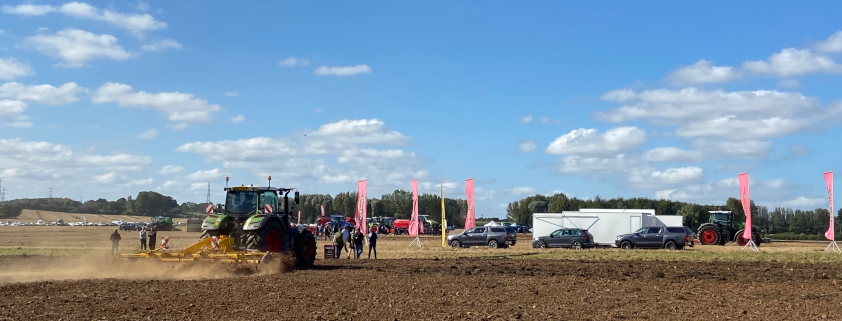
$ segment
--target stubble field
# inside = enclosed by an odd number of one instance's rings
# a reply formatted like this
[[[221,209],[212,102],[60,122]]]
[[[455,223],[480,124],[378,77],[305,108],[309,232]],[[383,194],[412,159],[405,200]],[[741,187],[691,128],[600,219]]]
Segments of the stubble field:
[[[100,227],[0,227],[0,260],[0,319],[162,319],[185,320],[233,319],[325,320],[354,319],[389,320],[502,320],[513,319],[540,320],[587,320],[630,319],[634,320],[709,319],[800,320],[841,318],[837,312],[842,294],[842,255],[822,252],[827,243],[793,243],[763,244],[761,253],[742,252],[739,246],[699,246],[684,251],[644,250],[532,250],[529,235],[519,235],[519,244],[511,249],[442,249],[440,237],[422,237],[423,247],[409,246],[411,237],[382,236],[378,245],[378,259],[319,259],[313,269],[280,272],[277,266],[260,267],[257,272],[245,273],[230,266],[214,264],[180,264],[112,259],[107,257],[111,247],[107,238],[114,228]],[[159,232],[159,237],[168,236],[173,247],[184,247],[195,241],[199,233]],[[131,252],[139,249],[136,233],[122,232],[121,252]]]

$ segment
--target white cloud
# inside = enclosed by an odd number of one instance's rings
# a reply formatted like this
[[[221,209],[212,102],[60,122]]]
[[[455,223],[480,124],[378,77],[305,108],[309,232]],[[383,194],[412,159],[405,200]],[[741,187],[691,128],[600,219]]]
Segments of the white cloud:
[[[792,79],[783,79],[778,82],[777,86],[781,88],[796,88],[800,86],[798,80]]]
[[[707,155],[716,156],[729,156],[737,158],[760,159],[766,157],[771,149],[771,143],[766,141],[753,140],[743,141],[710,141],[702,139],[692,140],[691,144],[695,149],[701,151]]]
[[[11,100],[0,100],[0,117],[5,117],[18,115],[26,111],[27,107],[27,104],[21,101]]]
[[[144,2],[141,1],[140,3],[139,1],[135,8],[139,11],[148,11],[150,8],[148,4]]]
[[[826,40],[818,43],[815,45],[815,49],[819,51],[833,53],[837,53],[842,52],[842,31],[838,31],[833,34]]]
[[[370,73],[371,69],[368,65],[362,64],[360,65],[353,66],[335,67],[321,66],[313,72],[317,75],[323,75],[346,76],[350,76],[365,73]]]
[[[167,114],[169,120],[179,122],[186,125],[186,123],[204,123],[209,122],[212,118],[212,113],[218,112],[221,109],[219,105],[214,104],[210,104],[205,100],[186,93],[176,92],[170,92],[150,93],[143,91],[134,91],[131,86],[119,83],[113,83],[109,82],[98,88],[93,95],[92,102],[97,104],[106,103],[115,103],[122,107],[151,108]]]
[[[618,127],[609,130],[603,134],[599,134],[596,129],[586,129],[582,128],[574,130],[569,133],[559,137],[549,144],[545,151],[552,154],[609,154],[636,147],[644,143],[646,139],[646,135],[644,131],[636,127]]]
[[[147,179],[133,180],[125,184],[124,185],[124,186],[129,187],[142,186],[147,185],[151,185],[154,181],[151,177]]]
[[[162,187],[167,188],[172,187],[177,185],[177,181],[168,180],[162,184]]]
[[[512,195],[518,195],[531,194],[535,193],[536,189],[531,187],[516,187],[511,190]]]
[[[173,49],[182,49],[182,45],[177,41],[173,39],[165,39],[163,40],[143,45],[140,48],[144,51],[148,51],[157,52],[172,48]]]
[[[235,97],[239,96],[239,93],[235,90],[233,91],[224,92],[224,95],[228,97]]]
[[[98,35],[87,31],[70,28],[66,28],[53,35],[40,34],[28,37],[25,42],[36,50],[46,55],[61,59],[65,62],[59,65],[70,68],[76,68],[86,66],[86,63],[95,59],[105,58],[120,61],[130,58],[133,55],[117,44],[117,39],[113,36],[106,34]]]
[[[541,117],[540,120],[540,122],[544,124],[553,123],[557,124],[560,123],[560,120],[553,120],[547,117]]]
[[[371,119],[344,120],[320,126],[318,130],[310,134],[313,137],[329,138],[331,141],[341,143],[365,143],[378,144],[401,145],[408,143],[411,139],[396,131],[390,131],[386,130],[384,121],[375,118]]]
[[[633,90],[629,89],[619,89],[603,94],[601,97],[602,100],[609,101],[622,102],[633,99],[638,96]]]
[[[532,141],[523,141],[518,144],[518,148],[517,148],[519,152],[529,152],[533,151],[538,148],[537,147],[536,143]]]
[[[29,117],[24,115],[18,115],[14,117],[14,121],[3,124],[4,127],[15,128],[30,128],[34,125],[32,123],[28,121]]]
[[[186,176],[187,179],[195,181],[203,181],[214,180],[221,177],[226,175],[218,168],[216,168],[209,170],[200,170]]]
[[[62,13],[76,18],[93,20],[106,22],[117,27],[129,30],[138,36],[142,36],[143,32],[167,28],[167,24],[157,20],[149,14],[139,14],[131,13],[127,14],[114,12],[109,10],[100,10],[92,6],[85,3],[75,2],[70,2],[61,6],[59,9]]]
[[[819,207],[823,205],[827,202],[827,199],[821,198],[810,198],[799,196],[794,199],[782,202],[782,205],[788,207],[800,208]]]
[[[141,133],[136,137],[139,139],[152,139],[158,136],[158,131],[155,129],[150,129]]]
[[[20,77],[26,77],[30,75],[34,74],[29,65],[25,63],[23,63],[12,57],[6,58],[0,58],[0,79],[12,79]],[[1,31],[0,35],[2,35]]]
[[[93,182],[98,183],[108,183],[112,182],[115,178],[116,177],[116,173],[114,172],[110,172],[105,174],[96,176],[93,178]]]
[[[699,137],[718,137],[724,139],[750,139],[759,138],[763,139],[776,138],[798,133],[823,130],[842,121],[842,104],[837,104],[813,114],[806,114],[801,118],[787,118],[775,117],[760,119],[744,119],[733,115],[690,123],[677,129],[675,133],[677,136],[694,138]]]
[[[4,13],[21,15],[28,16],[39,16],[49,14],[47,13],[58,11],[55,7],[48,5],[19,4],[21,5],[14,6],[6,5],[2,6],[2,10]]]
[[[172,174],[177,173],[185,169],[181,166],[165,165],[167,166],[163,166],[159,172],[161,174]]]
[[[705,177],[702,169],[698,167],[682,167],[680,168],[671,168],[661,171],[648,168],[636,168],[631,170],[629,174],[628,181],[634,188],[647,189],[661,188],[667,186],[685,185],[691,183],[702,181]]]
[[[735,71],[733,67],[727,66],[713,66],[710,61],[702,59],[692,65],[682,67],[670,73],[666,76],[666,80],[672,85],[677,86],[682,86],[700,84],[729,82],[739,79],[739,74]]]
[[[836,63],[829,57],[820,54],[816,54],[808,49],[787,48],[769,57],[767,61],[748,61],[743,63],[743,68],[754,73],[763,74],[781,77],[788,77],[802,75],[810,73],[842,73],[842,65]]]
[[[0,98],[5,98],[24,101],[29,101],[34,103],[52,105],[63,105],[72,103],[78,100],[76,95],[87,91],[87,89],[80,87],[74,82],[65,83],[59,87],[55,87],[51,85],[33,85],[27,86],[17,82],[7,82],[0,86]]]
[[[245,118],[242,114],[240,114],[234,117],[229,118],[229,122],[230,121],[234,123],[238,123],[242,122]]]
[[[532,121],[533,119],[533,117],[531,116],[527,116],[520,119],[519,122],[524,123],[528,123]]]
[[[278,63],[279,66],[287,67],[298,66],[306,66],[310,65],[309,61],[304,59],[296,58],[291,56],[279,62]]]
[[[140,155],[120,154],[115,154],[106,156],[100,155],[85,155],[79,158],[79,163],[85,165],[96,166],[102,168],[118,168],[124,170],[136,170],[151,163],[153,161],[149,157]]]
[[[615,123],[643,119],[658,123],[673,124],[676,120],[689,121],[720,117],[731,115],[759,117],[765,117],[789,113],[800,110],[810,110],[821,106],[818,100],[806,97],[798,93],[792,93],[766,90],[726,92],[721,90],[711,91],[695,88],[686,88],[678,90],[660,89],[642,91],[636,94],[630,91],[624,98],[626,105],[608,112],[596,112],[597,119]]]
[[[567,156],[560,160],[557,166],[557,170],[563,173],[598,174],[609,173],[618,173],[625,172],[630,164],[633,164],[623,153],[612,158],[584,157],[575,155],[573,156]]]
[[[705,154],[701,152],[692,150],[685,150],[674,147],[660,147],[658,148],[654,148],[645,152],[644,159],[648,161],[682,162],[698,162],[706,160]]]

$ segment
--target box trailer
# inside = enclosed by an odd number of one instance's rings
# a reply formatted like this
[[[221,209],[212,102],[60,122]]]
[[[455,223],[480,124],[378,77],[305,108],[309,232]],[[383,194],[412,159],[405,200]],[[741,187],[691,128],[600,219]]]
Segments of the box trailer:
[[[678,215],[657,215],[654,209],[580,209],[579,212],[596,212],[619,213],[643,213],[653,215],[658,219],[653,226],[661,227],[666,226],[683,226],[683,217]]]
[[[533,237],[547,236],[552,232],[560,228],[575,228],[586,229],[593,235],[595,243],[601,246],[617,246],[613,243],[618,235],[632,233],[642,227],[647,226],[659,226],[660,221],[653,214],[638,212],[620,212],[616,211],[600,212],[591,209],[587,211],[565,211],[561,213],[533,213]]]
[[[679,215],[655,215],[660,224],[656,225],[659,227],[666,226],[683,226],[683,217]]]

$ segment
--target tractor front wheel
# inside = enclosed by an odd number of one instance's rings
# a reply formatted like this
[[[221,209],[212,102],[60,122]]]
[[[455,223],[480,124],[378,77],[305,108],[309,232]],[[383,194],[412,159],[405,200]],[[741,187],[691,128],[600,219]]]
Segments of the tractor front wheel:
[[[220,235],[220,231],[218,230],[202,230],[202,232],[200,236],[200,240],[203,240],[212,236],[216,236],[219,237]]]
[[[702,227],[699,231],[699,240],[702,245],[711,245],[720,244],[720,235],[718,230],[713,226],[709,225]]]
[[[310,267],[314,264],[316,257],[316,240],[314,236],[307,230],[301,233],[299,244],[299,248],[296,252],[296,264],[300,267]]]
[[[748,239],[744,238],[743,236],[744,230],[740,230],[735,234],[735,238],[734,238],[736,242],[739,246],[744,246],[748,243]]]

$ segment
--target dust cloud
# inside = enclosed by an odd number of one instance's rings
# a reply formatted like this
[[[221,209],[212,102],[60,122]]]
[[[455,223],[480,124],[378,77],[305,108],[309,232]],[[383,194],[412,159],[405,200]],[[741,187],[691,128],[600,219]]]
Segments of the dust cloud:
[[[226,263],[205,261],[189,262],[163,262],[152,259],[134,259],[87,257],[44,257],[22,256],[8,256],[0,259],[0,284],[57,280],[105,279],[109,278],[124,279],[178,279],[182,280],[197,279],[217,279],[248,275],[267,275],[288,271],[288,266],[283,259],[260,265]]]

